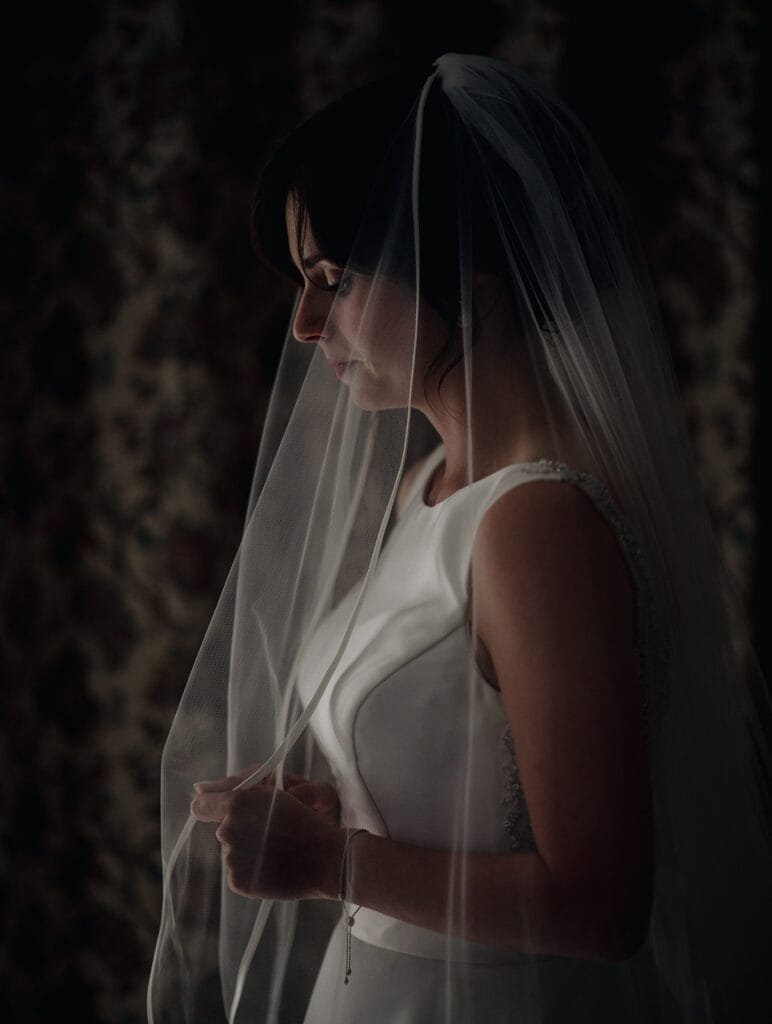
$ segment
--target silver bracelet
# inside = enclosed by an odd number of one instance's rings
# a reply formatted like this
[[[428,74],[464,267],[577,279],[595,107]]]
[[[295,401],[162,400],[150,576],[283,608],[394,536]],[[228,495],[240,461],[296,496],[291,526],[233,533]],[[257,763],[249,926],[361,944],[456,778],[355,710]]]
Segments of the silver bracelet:
[[[354,919],[361,906],[350,912],[347,903],[347,899],[349,883],[349,854],[351,841],[359,834],[368,830],[361,828],[346,828],[346,836],[341,861],[339,881],[339,900],[341,904],[345,927],[345,968],[344,983],[348,985],[351,972],[351,930],[354,923]]]

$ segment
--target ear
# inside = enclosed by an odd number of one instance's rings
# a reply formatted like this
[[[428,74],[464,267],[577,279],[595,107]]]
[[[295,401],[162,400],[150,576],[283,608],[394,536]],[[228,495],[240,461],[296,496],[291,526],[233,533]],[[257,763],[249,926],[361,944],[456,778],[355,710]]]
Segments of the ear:
[[[475,290],[489,286],[495,283],[498,284],[500,280],[499,275],[493,272],[479,271],[474,271],[472,275],[473,289]]]
[[[500,275],[492,272],[476,271],[472,274],[473,302],[477,317],[481,320],[491,313],[498,303],[503,293],[503,283]]]

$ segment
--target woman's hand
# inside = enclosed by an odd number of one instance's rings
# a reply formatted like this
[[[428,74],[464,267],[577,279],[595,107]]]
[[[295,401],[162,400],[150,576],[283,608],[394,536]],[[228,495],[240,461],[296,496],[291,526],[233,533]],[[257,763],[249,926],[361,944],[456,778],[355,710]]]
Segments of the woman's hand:
[[[222,845],[229,886],[234,892],[250,897],[278,899],[321,898],[336,899],[338,894],[338,874],[345,836],[338,827],[339,803],[334,787],[327,783],[315,783],[303,777],[284,773],[285,790],[276,790],[272,776],[258,784],[235,788],[252,771],[248,769],[239,775],[216,781],[196,784],[190,812],[201,822],[220,822],[215,835]]]
[[[286,771],[283,776],[283,788],[301,802],[324,815],[336,826],[340,826],[340,802],[334,786],[327,782],[313,782],[306,777]],[[247,767],[239,773],[219,780],[197,782],[193,787],[196,794],[231,791],[256,771],[259,765],[255,764]],[[275,773],[271,773],[258,784],[273,788],[275,784]]]

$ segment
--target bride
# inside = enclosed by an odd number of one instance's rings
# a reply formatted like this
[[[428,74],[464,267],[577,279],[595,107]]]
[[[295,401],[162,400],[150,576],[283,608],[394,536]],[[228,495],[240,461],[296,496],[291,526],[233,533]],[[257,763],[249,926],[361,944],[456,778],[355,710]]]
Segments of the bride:
[[[566,109],[520,73],[492,59],[448,54],[420,77],[407,74],[360,89],[306,120],[278,146],[260,181],[253,224],[258,251],[271,266],[297,280],[299,292],[262,441],[242,544],[174,720],[163,763],[164,908],[147,1001],[150,1021],[212,1019],[201,995],[217,970],[227,1021],[391,1022],[704,1022],[765,1020],[771,1008],[763,960],[770,935],[772,864],[759,784],[769,760],[748,682],[754,667],[738,629],[731,631],[717,559],[653,302],[616,189],[582,127]],[[340,922],[320,945],[309,1000],[296,997],[309,925],[298,909],[308,901],[339,902]]]

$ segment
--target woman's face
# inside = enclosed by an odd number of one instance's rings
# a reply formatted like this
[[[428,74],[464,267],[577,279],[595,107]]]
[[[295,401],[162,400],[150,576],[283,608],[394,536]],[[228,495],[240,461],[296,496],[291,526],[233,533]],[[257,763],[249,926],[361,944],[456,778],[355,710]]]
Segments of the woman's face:
[[[440,317],[423,301],[419,315],[418,343],[412,397],[410,393],[411,368],[416,329],[416,293],[405,285],[383,275],[371,276],[353,272],[328,259],[320,251],[308,221],[303,232],[302,251],[298,251],[295,206],[291,199],[287,203],[286,217],[289,246],[293,261],[303,277],[303,286],[293,325],[293,336],[300,342],[318,345],[338,378],[349,387],[352,400],[363,409],[374,410],[405,407],[411,402],[419,407],[424,404],[423,379],[426,368],[447,339],[447,331]]]

